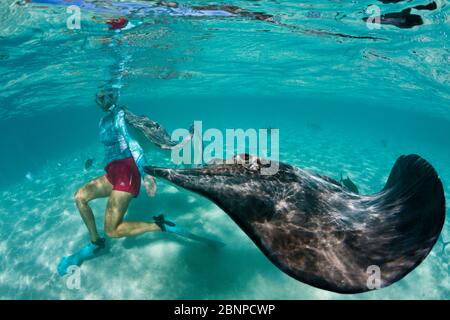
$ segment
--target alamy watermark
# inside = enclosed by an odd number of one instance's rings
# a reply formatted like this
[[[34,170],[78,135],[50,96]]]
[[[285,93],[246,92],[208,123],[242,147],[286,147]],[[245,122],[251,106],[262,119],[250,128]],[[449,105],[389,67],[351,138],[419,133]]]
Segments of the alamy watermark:
[[[202,121],[194,121],[193,132],[192,138],[180,147],[172,150],[171,159],[174,164],[179,165],[201,165],[207,163],[239,164],[248,165],[250,169],[258,170],[263,175],[272,175],[278,173],[279,163],[279,129],[268,128],[262,129],[226,129],[225,132],[215,128],[210,128],[203,132],[203,125]],[[177,141],[189,135],[189,131],[185,129],[178,129],[173,132],[171,137],[173,141]]]
[[[66,23],[66,25],[69,30],[80,30],[81,28],[81,8],[75,5],[72,5],[68,7],[67,8],[66,12],[71,15],[67,18]]]
[[[63,280],[64,281],[67,288],[67,289],[72,290],[80,290],[81,288],[81,268],[77,266],[73,265],[68,268],[67,273],[64,277]]]
[[[366,25],[368,29],[372,30],[381,28],[381,9],[379,6],[375,5],[371,5],[366,9],[366,13],[370,15],[367,19],[366,21]]]
[[[381,270],[379,266],[375,265],[372,265],[367,268],[366,272],[368,276],[366,284],[368,289],[370,290],[374,290],[382,288],[381,287]]]

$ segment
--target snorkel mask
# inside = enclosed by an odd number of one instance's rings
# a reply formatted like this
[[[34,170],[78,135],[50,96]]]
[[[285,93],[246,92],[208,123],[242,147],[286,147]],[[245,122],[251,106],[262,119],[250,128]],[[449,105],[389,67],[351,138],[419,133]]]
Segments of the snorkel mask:
[[[107,111],[111,109],[117,102],[118,97],[117,93],[111,90],[107,91],[105,91],[97,93],[95,98],[95,102],[105,111]]]

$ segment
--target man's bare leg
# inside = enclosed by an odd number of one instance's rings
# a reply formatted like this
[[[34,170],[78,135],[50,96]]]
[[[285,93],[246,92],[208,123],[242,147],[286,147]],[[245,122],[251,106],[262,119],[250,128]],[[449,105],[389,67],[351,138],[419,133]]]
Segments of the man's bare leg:
[[[112,238],[129,237],[139,235],[148,232],[161,231],[160,227],[156,223],[152,223],[137,221],[123,221],[123,218],[128,208],[129,203],[133,199],[133,195],[127,192],[113,190],[110,195],[105,215],[105,231],[108,236]]]
[[[101,176],[89,182],[80,188],[75,194],[75,201],[78,208],[81,216],[84,222],[88,229],[90,236],[91,242],[96,242],[100,237],[97,230],[94,216],[92,210],[88,205],[89,201],[99,198],[107,197],[111,194],[112,190],[112,186],[105,176]]]

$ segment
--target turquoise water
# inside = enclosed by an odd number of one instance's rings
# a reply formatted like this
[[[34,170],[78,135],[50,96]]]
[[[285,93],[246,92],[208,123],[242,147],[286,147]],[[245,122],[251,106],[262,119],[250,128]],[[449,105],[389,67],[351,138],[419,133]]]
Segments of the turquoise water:
[[[103,173],[102,152],[97,125],[102,114],[93,101],[94,94],[111,80],[122,82],[121,101],[136,113],[144,113],[162,124],[170,131],[188,126],[193,120],[202,120],[204,128],[280,128],[280,160],[338,178],[340,173],[348,174],[363,193],[377,192],[382,188],[394,162],[401,154],[418,153],[434,165],[442,180],[447,198],[450,191],[450,114],[448,110],[450,69],[448,1],[439,1],[439,10],[422,12],[425,24],[408,30],[387,26],[371,31],[361,19],[370,1],[337,2],[321,0],[297,2],[233,1],[232,5],[273,14],[281,23],[298,26],[295,30],[284,26],[241,18],[196,18],[159,16],[131,17],[146,24],[119,34],[105,29],[104,24],[98,22],[118,15],[82,11],[82,30],[67,30],[65,6],[0,3],[0,119],[2,155],[0,161],[0,297],[6,299],[350,299],[450,299],[449,250],[438,243],[425,261],[404,279],[386,289],[357,295],[340,295],[317,289],[292,279],[273,266],[223,211],[204,198],[159,181],[156,198],[148,198],[143,193],[130,207],[127,218],[149,220],[154,215],[166,213],[198,234],[213,234],[228,244],[225,248],[217,250],[165,234],[148,234],[136,238],[111,241],[109,253],[83,264],[80,290],[70,290],[55,272],[59,257],[79,249],[89,239],[73,201],[73,194],[82,184]],[[98,225],[102,226],[105,199],[92,202]],[[304,30],[318,30],[356,36],[372,36],[383,40],[346,38]],[[401,3],[388,5],[378,4],[383,10],[398,10],[412,5]],[[169,164],[155,154],[149,154],[151,164]],[[442,234],[445,241],[450,241],[450,227],[447,220]],[[85,171],[84,164],[87,158],[95,158],[93,167]],[[414,0],[413,5],[427,3]]]

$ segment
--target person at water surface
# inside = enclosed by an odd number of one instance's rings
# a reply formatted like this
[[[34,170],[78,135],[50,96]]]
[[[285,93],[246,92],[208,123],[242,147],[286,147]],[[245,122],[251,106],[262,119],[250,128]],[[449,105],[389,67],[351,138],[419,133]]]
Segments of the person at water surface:
[[[92,243],[102,248],[105,246],[105,239],[99,236],[93,212],[89,205],[90,201],[100,198],[108,198],[104,221],[105,234],[112,238],[136,236],[147,232],[162,231],[161,227],[156,222],[125,221],[124,217],[132,199],[138,196],[142,177],[149,196],[154,196],[156,186],[153,178],[143,173],[143,167],[145,160],[142,148],[136,143],[130,148],[130,138],[124,117],[123,108],[117,105],[117,94],[110,92],[101,92],[96,95],[95,101],[106,114],[100,121],[100,139],[105,149],[106,174],[96,178],[82,186],[75,194],[75,201],[82,218],[88,229]]]

